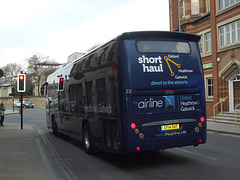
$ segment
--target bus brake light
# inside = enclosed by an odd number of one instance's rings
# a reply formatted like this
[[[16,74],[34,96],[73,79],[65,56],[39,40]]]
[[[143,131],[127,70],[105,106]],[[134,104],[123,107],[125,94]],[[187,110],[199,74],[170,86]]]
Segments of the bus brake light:
[[[200,119],[201,122],[204,122],[205,120],[204,116],[203,118],[202,116]]]
[[[136,128],[136,124],[135,123],[131,123],[131,128],[134,129]]]
[[[171,90],[167,90],[164,92],[169,93],[173,93],[175,91]]]

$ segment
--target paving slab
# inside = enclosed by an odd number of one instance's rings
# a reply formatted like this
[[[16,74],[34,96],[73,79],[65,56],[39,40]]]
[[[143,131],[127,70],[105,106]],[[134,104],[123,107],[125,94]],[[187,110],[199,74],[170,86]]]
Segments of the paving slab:
[[[20,125],[15,123],[5,123],[4,126],[0,126],[0,179],[3,180],[46,180],[50,179],[41,157],[36,139],[34,132],[34,127],[31,125],[24,125],[24,129],[20,129]]]

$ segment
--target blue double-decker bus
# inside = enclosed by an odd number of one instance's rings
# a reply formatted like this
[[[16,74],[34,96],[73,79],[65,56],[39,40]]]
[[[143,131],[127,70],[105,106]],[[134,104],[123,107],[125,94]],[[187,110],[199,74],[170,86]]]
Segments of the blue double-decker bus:
[[[149,31],[151,32],[130,32],[124,33],[119,36],[95,49],[74,61],[57,70],[47,78],[47,98],[46,102],[47,116],[47,123],[48,127],[53,129],[53,134],[63,133],[84,142],[84,147],[87,153],[91,153],[98,149],[106,152],[117,153],[131,153],[147,151],[152,151],[192,145],[195,146],[206,142],[206,112],[203,69],[199,52],[198,44],[200,37],[192,34],[173,32]]]

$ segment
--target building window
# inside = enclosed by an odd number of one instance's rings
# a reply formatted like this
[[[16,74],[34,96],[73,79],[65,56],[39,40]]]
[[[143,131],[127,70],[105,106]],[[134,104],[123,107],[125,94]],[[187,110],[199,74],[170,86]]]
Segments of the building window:
[[[210,12],[210,0],[206,0],[206,12]]]
[[[220,27],[220,37],[221,47],[223,47],[225,43],[224,29],[224,27]]]
[[[203,35],[199,36],[201,37],[199,43],[199,50],[202,55],[203,53]]]
[[[199,48],[199,52],[200,50],[201,56],[203,56],[210,55],[212,50],[211,39],[211,32],[205,32],[201,34],[199,34],[201,38],[200,39],[199,44],[198,42]]]
[[[208,78],[206,79],[207,81],[207,98],[213,98],[213,78]]]
[[[185,16],[185,4],[184,0],[181,0],[181,8],[182,18],[186,17]]]
[[[222,10],[228,7],[233,5],[238,2],[240,2],[240,0],[219,0],[219,10]]]
[[[191,0],[191,14],[194,15],[199,14],[199,0]]]
[[[211,46],[211,32],[207,33],[206,34],[206,52],[211,52],[212,51]]]
[[[233,22],[220,27],[219,29],[220,37],[220,46],[223,47],[224,47],[235,44],[240,42],[240,20]]]
[[[240,81],[240,74],[238,74],[234,79],[233,81]]]
[[[233,44],[236,43],[236,25],[235,27],[236,23],[232,23],[231,26],[231,30],[232,42]]]
[[[236,31],[237,35],[238,42],[240,42],[240,20],[238,20],[237,23],[237,33]]]
[[[230,24],[226,25],[226,29],[225,27],[226,31],[226,42],[228,46],[230,43],[230,38],[231,40],[230,35],[231,35],[230,32]]]

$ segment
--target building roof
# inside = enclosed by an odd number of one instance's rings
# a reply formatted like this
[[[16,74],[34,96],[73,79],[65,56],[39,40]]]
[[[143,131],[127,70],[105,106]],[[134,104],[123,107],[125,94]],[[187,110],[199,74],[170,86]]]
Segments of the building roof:
[[[7,83],[5,84],[1,84],[0,87],[8,87],[16,85],[12,83]]]

